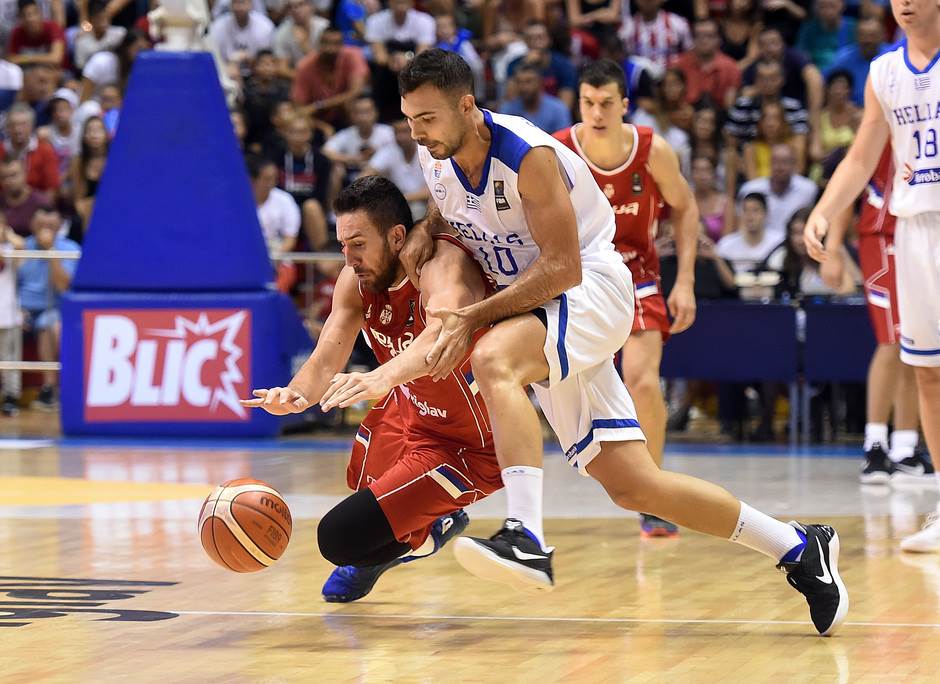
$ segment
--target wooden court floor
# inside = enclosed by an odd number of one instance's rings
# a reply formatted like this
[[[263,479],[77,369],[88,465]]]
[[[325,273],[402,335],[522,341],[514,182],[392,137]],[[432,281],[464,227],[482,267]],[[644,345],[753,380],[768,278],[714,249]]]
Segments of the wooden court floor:
[[[368,597],[349,606],[323,603],[319,589],[332,568],[316,552],[316,519],[343,495],[344,453],[337,444],[258,449],[252,444],[210,447],[153,445],[96,446],[0,441],[0,682],[625,682],[937,682],[940,678],[940,557],[900,555],[896,544],[937,501],[934,492],[859,491],[853,459],[695,453],[668,457],[667,466],[712,477],[777,515],[835,524],[843,540],[842,573],[853,597],[848,623],[834,639],[815,637],[802,599],[763,556],[692,533],[667,541],[639,540],[636,520],[604,503],[600,490],[567,469],[559,455],[547,457],[546,532],[556,551],[557,589],[548,595],[527,595],[475,580],[457,565],[450,552],[389,571]],[[199,545],[194,527],[202,497],[219,481],[245,475],[266,480],[282,490],[295,515],[294,535],[285,556],[273,568],[251,575],[236,575],[211,564]],[[487,536],[495,529],[503,501],[497,498],[471,510],[471,532]]]

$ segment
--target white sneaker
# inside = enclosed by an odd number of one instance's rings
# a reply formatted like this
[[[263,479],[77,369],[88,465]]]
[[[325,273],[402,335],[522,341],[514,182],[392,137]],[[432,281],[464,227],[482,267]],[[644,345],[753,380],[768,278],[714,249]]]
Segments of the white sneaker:
[[[940,552],[940,513],[935,512],[928,515],[926,522],[920,531],[903,539],[900,546],[903,551],[917,553],[933,553]]]

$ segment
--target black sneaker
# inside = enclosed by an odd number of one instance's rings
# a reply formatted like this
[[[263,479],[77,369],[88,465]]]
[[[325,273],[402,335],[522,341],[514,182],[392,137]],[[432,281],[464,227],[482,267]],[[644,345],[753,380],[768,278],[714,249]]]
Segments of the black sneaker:
[[[924,482],[932,484],[934,477],[935,470],[929,454],[924,449],[916,449],[913,455],[905,458],[900,461],[893,464],[894,468],[894,472],[892,478],[892,482],[906,482],[919,483]]]
[[[862,470],[859,479],[862,484],[889,484],[895,467],[889,458],[883,446],[879,443],[875,443],[869,450],[865,452],[865,462]]]
[[[832,636],[845,620],[849,605],[849,596],[838,571],[838,562],[840,542],[836,532],[831,526],[814,524],[805,525],[792,521],[788,523],[806,536],[806,544],[799,560],[792,562],[781,562],[777,567],[787,573],[787,580],[792,586],[805,596],[813,623],[819,634],[823,636]]]
[[[455,543],[454,553],[459,563],[472,574],[483,579],[508,584],[518,589],[528,591],[536,590],[549,591],[555,587],[551,562],[554,549],[543,550],[538,542],[525,528],[521,521],[510,518],[505,520],[503,528],[489,539],[482,539],[470,537],[460,537]]]
[[[31,407],[34,409],[46,412],[54,412],[58,410],[58,403],[55,398],[54,389],[51,385],[43,385],[40,390],[37,399],[32,402]]]
[[[19,414],[18,399],[10,394],[4,396],[0,411],[5,416],[12,417]]]

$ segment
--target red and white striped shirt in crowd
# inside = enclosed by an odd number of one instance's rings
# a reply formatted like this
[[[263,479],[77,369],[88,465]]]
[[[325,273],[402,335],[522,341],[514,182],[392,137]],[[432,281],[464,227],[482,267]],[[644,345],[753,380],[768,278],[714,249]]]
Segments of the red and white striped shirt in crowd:
[[[625,44],[628,55],[647,58],[661,69],[665,69],[670,58],[691,49],[693,44],[691,32],[688,22],[682,16],[660,9],[653,21],[647,22],[638,14],[625,16],[620,34]]]

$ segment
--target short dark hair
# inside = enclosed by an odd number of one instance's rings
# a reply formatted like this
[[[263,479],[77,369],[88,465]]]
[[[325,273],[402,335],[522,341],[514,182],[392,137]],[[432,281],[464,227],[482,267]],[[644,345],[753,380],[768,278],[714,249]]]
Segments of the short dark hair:
[[[18,13],[22,13],[25,8],[31,6],[38,6],[37,0],[18,0],[17,5]]]
[[[834,82],[840,78],[846,81],[850,90],[854,88],[855,80],[853,74],[849,71],[845,69],[835,69],[826,76],[826,86],[830,86]]]
[[[524,72],[532,72],[536,74],[541,78],[543,77],[541,68],[537,65],[533,63],[527,62],[522,62],[515,70],[514,75],[518,75]]]
[[[778,69],[783,73],[785,72],[784,65],[782,61],[771,59],[761,59],[756,62],[755,68],[755,74],[758,69],[770,67]]]
[[[468,64],[458,54],[437,48],[432,48],[420,53],[399,72],[399,94],[404,96],[427,84],[439,90],[461,95],[474,93],[473,74]]]
[[[268,57],[275,58],[274,52],[270,49],[262,49],[257,51],[255,55],[254,61],[256,62],[260,60],[260,59],[264,57]]]
[[[758,202],[766,213],[767,207],[767,199],[765,194],[758,192],[751,192],[744,196],[742,200],[742,207],[745,202],[751,201]]]
[[[269,165],[276,166],[276,164],[269,158],[255,154],[246,156],[245,161],[248,172],[251,179],[257,179],[264,168]]]
[[[380,176],[367,176],[358,179],[342,190],[335,199],[333,207],[337,216],[363,210],[382,234],[397,224],[404,225],[406,231],[411,230],[413,222],[410,206],[402,193],[394,183],[388,179]]]
[[[581,73],[579,81],[579,89],[581,84],[586,84],[596,88],[599,88],[611,83],[616,84],[622,97],[626,97],[626,82],[624,70],[619,64],[612,60],[604,58],[596,61],[584,68]]]

